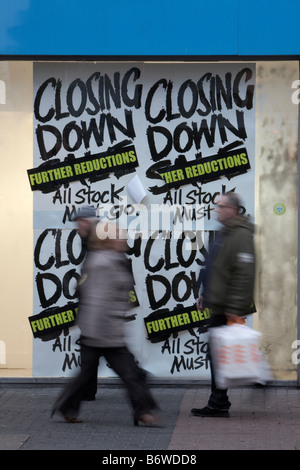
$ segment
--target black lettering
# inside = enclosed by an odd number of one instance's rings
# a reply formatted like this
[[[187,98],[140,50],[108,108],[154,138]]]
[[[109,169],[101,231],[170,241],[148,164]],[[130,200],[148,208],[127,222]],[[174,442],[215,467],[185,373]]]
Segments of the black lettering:
[[[165,269],[168,270],[179,266],[179,262],[177,261],[172,263],[171,260],[171,249],[172,245],[171,242],[171,238],[167,238],[165,242]]]
[[[121,103],[120,82],[120,74],[121,73],[118,72],[114,73],[114,86],[111,81],[111,79],[107,76],[109,75],[105,75],[104,81],[105,87],[105,94],[106,106],[109,111],[111,108],[110,98],[112,98],[116,108],[121,108]]]
[[[93,88],[93,80],[97,81],[98,80],[100,79],[100,72],[96,72],[90,76],[86,83],[87,93],[90,103],[93,105],[94,109],[92,109],[89,107],[86,108],[87,113],[90,115],[95,115],[99,113],[100,109],[100,105],[98,100],[96,99],[95,94]]]
[[[124,109],[124,113],[125,115],[126,127],[121,124],[118,119],[109,114],[106,116],[109,134],[110,136],[111,142],[113,142],[117,140],[114,128],[118,129],[121,132],[126,136],[132,139],[135,137],[135,132],[134,128],[132,115],[132,111]]]
[[[183,302],[187,300],[190,297],[191,293],[191,283],[190,278],[186,275],[184,271],[181,272],[176,274],[174,277],[172,284],[172,294],[174,299],[179,302]],[[182,281],[185,285],[185,286],[182,290],[184,291],[183,292],[180,296],[179,289],[180,291],[179,286]]]
[[[237,126],[238,127],[234,127],[232,123],[226,118],[220,114],[217,116],[220,135],[223,144],[227,142],[228,140],[227,135],[226,128],[232,133],[239,138],[245,140],[247,137],[244,120],[244,115],[243,111],[236,110]]]
[[[56,303],[60,297],[62,291],[60,279],[56,275],[52,273],[38,273],[36,277],[36,284],[39,297],[42,308],[47,308]],[[54,284],[55,290],[53,294],[48,297],[46,297],[44,285],[45,281],[48,281]]]
[[[186,80],[181,86],[178,93],[178,108],[182,116],[187,119],[189,118],[195,113],[198,101],[198,94],[197,85],[191,80]],[[191,92],[191,101],[190,108],[186,110],[185,103],[185,96],[186,90],[190,90]]]
[[[106,119],[106,115],[101,113],[99,121],[99,126],[97,125],[96,120],[97,119],[93,118],[89,121],[88,126],[85,121],[81,121],[82,131],[82,137],[84,142],[85,148],[89,148],[90,146],[90,142],[92,135],[98,147],[102,146],[103,145],[104,135],[104,130]]]
[[[224,101],[227,109],[232,109],[232,87],[231,83],[232,77],[231,73],[226,73],[225,78],[225,87],[222,80],[218,74],[216,77],[216,90],[217,102],[217,106],[220,111],[222,110],[222,103],[221,99],[222,97]]]
[[[166,120],[169,122],[180,117],[180,113],[177,113],[173,114],[172,107],[172,98],[173,84],[170,80],[168,83],[166,97]]]
[[[79,273],[77,273],[75,269],[72,269],[66,273],[63,278],[62,287],[62,292],[65,297],[66,298],[72,300],[76,298],[77,296],[77,292],[76,288],[77,284],[81,277]],[[73,293],[71,293],[70,288],[70,284],[72,279],[75,279],[76,282],[74,288]]]
[[[161,109],[157,116],[152,118],[151,113],[151,105],[155,94],[160,85],[165,89],[167,88],[167,80],[165,79],[161,79],[155,83],[150,89],[147,96],[145,103],[145,115],[147,120],[153,124],[156,124],[162,121],[165,117],[166,113],[165,109]]]
[[[55,261],[56,259],[55,266],[56,268],[60,268],[61,267],[69,264],[69,260],[66,260],[62,261],[61,254],[61,243],[62,233],[62,229],[58,229],[56,230],[55,247]]]
[[[76,265],[80,265],[83,261],[86,254],[86,248],[84,244],[83,245],[82,240],[78,234],[77,230],[72,230],[69,235],[67,240],[67,244],[66,246],[68,258],[69,259],[71,264]],[[81,248],[77,257],[75,256],[73,248],[75,238],[78,238],[79,236],[81,243]]]
[[[71,115],[75,117],[79,117],[84,111],[87,103],[87,92],[86,87],[82,80],[78,78],[73,81],[68,88],[66,98],[68,109]],[[74,94],[77,89],[79,90],[79,93],[76,93],[77,97],[79,95],[79,105],[77,109],[75,108],[74,103]]]
[[[62,82],[61,80],[57,80],[57,84],[55,92],[55,111],[56,109],[55,115],[55,119],[58,120],[68,117],[70,114],[68,111],[62,112],[61,107],[61,94]]]
[[[150,263],[150,255],[155,239],[156,238],[152,237],[148,239],[144,252],[144,263],[147,270],[151,272],[156,272],[160,270],[163,266],[164,265],[164,261],[163,257],[160,258],[155,266],[151,266]],[[158,236],[158,230],[155,235]]]
[[[192,129],[188,126],[186,122],[183,122],[176,127],[174,131],[174,149],[179,153],[183,153],[188,152],[191,148],[193,144],[193,138],[194,138]],[[185,134],[187,138],[186,139],[186,143],[183,147],[181,144],[181,134]]]
[[[82,132],[81,128],[77,125],[75,121],[70,121],[65,127],[63,131],[63,138],[64,148],[68,151],[73,152],[79,149],[82,143]],[[75,135],[75,137],[73,145],[71,145],[71,134]]]
[[[71,370],[73,366],[73,364],[75,368],[80,366],[80,358],[78,357],[76,357],[75,353],[72,353],[70,357],[68,353],[66,353],[65,359],[62,368],[62,369],[64,373],[67,368],[70,370]]]
[[[71,208],[68,206],[66,206],[63,218],[62,221],[64,225],[68,219],[69,222],[70,221],[72,221],[76,213],[76,206],[73,205]]]
[[[152,159],[156,162],[164,158],[171,152],[172,148],[173,141],[172,139],[172,135],[169,130],[161,126],[157,126],[153,127],[149,126],[147,130],[147,136],[149,148],[151,155]],[[164,147],[159,149],[157,148],[157,144],[155,140],[155,136],[157,133],[160,137],[162,136],[166,138],[166,142]]]
[[[192,232],[184,231],[181,238],[180,237],[177,243],[176,250],[177,257],[180,265],[181,266],[188,268],[194,261],[196,257],[197,252],[195,249],[191,249],[189,258],[185,261],[183,254],[183,250],[185,238],[189,238],[194,247],[195,245],[196,239],[196,235]]]
[[[131,76],[132,74],[133,76],[133,80],[134,82],[139,78],[141,73],[139,69],[135,67],[134,67],[125,73],[122,82],[121,90],[122,94],[122,98],[125,105],[130,107],[134,107],[138,110],[141,106],[142,88],[143,87],[141,84],[136,86],[135,85],[133,97],[132,98],[128,96],[128,83]]]
[[[56,81],[55,78],[51,77],[51,78],[47,79],[39,88],[36,93],[36,96],[34,102],[34,112],[35,118],[41,122],[45,123],[51,120],[53,117],[55,113],[55,109],[52,107],[49,109],[46,115],[42,116],[40,110],[42,97],[48,85],[51,85],[53,89],[54,89],[56,85]]]
[[[62,138],[59,130],[55,127],[51,125],[43,125],[45,126],[38,125],[36,131],[37,142],[42,160],[47,160],[56,155],[59,151],[62,145]],[[46,138],[47,142],[50,138],[50,141],[53,145],[50,149],[46,148],[45,141],[44,133],[48,134]],[[54,137],[54,144],[51,141]]]
[[[160,168],[164,168],[166,166],[171,165],[172,162],[169,160],[164,160],[164,161],[156,163],[148,168],[146,171],[146,174],[147,178],[151,179],[158,180],[162,183],[164,183],[160,186],[154,186],[148,189],[155,195],[160,194],[167,191],[168,190],[168,186],[163,180],[159,174],[158,172]]]
[[[55,261],[55,257],[53,255],[49,256],[48,260],[43,265],[40,259],[40,255],[41,249],[45,239],[49,233],[51,233],[54,239],[55,235],[55,230],[50,229],[46,229],[38,238],[34,249],[34,260],[35,266],[39,269],[43,271],[50,269],[53,265]]]
[[[242,108],[246,107],[248,110],[253,108],[254,86],[255,85],[251,85],[247,86],[246,93],[244,99],[240,96],[240,91],[239,89],[240,83],[244,75],[245,75],[245,82],[248,82],[252,77],[252,73],[251,69],[247,68],[245,68],[238,72],[234,80],[233,85],[233,95],[234,101],[237,106]]]
[[[198,108],[197,111],[200,116],[207,116],[211,111],[211,106],[206,96],[203,88],[204,86],[203,84],[204,80],[209,81],[212,75],[211,73],[207,73],[198,81],[197,85],[200,101],[204,106],[204,110]]]
[[[169,299],[171,295],[171,286],[168,280],[164,276],[158,275],[148,275],[146,278],[146,287],[148,295],[150,306],[153,310],[156,310],[166,304]],[[154,290],[154,285],[152,285],[156,282],[161,284],[165,289],[165,291],[163,295],[158,299],[155,297]]]
[[[203,135],[209,148],[213,147],[215,142],[215,134],[216,126],[218,118],[215,114],[211,116],[210,128],[208,128],[208,124],[206,118],[201,121],[199,129],[198,130],[197,124],[196,122],[192,122],[192,126],[193,130],[195,146],[198,151],[201,147],[201,143]]]

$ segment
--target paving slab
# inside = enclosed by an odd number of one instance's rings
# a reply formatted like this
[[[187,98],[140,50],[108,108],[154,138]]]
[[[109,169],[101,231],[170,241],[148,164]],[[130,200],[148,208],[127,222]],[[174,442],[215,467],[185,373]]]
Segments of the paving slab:
[[[51,408],[61,388],[50,386],[39,386],[24,387],[16,385],[2,387],[0,382],[0,450],[93,450],[117,452],[149,452],[163,451],[173,454],[187,452],[197,453],[204,450],[300,450],[300,390],[296,387],[243,387],[230,390],[229,394],[232,405],[229,418],[203,418],[192,416],[190,412],[191,408],[199,408],[206,405],[210,393],[209,386],[152,387],[151,390],[160,406],[164,427],[160,428],[134,427],[131,410],[124,387],[99,387],[96,400],[83,403],[81,415],[84,423],[78,424],[67,423],[59,416],[50,417]]]

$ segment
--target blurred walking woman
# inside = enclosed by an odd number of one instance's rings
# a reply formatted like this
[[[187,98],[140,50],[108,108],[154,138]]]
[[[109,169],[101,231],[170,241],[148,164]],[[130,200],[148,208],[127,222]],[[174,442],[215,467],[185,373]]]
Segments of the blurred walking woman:
[[[89,251],[82,270],[82,278],[79,288],[79,311],[77,319],[77,324],[81,331],[80,344],[85,350],[84,358],[79,375],[72,380],[57,399],[52,410],[52,416],[57,412],[61,413],[68,422],[82,422],[78,417],[81,401],[84,396],[86,386],[101,355],[105,357],[110,366],[119,376],[125,384],[133,410],[134,425],[140,422],[150,426],[158,424],[157,417],[151,413],[156,408],[156,404],[149,391],[145,381],[145,375],[137,365],[133,356],[127,348],[124,329],[128,307],[128,294],[132,284],[132,277],[127,265],[125,254],[127,247],[127,241],[122,232],[117,229],[115,224],[99,223],[92,227],[88,240]]]

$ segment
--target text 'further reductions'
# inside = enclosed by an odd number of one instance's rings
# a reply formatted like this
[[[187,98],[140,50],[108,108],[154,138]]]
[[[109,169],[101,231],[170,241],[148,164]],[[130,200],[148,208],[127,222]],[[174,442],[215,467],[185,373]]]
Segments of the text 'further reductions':
[[[220,178],[224,176],[229,178],[240,175],[246,172],[251,168],[246,148],[242,148],[234,151],[219,154],[208,157],[202,158],[187,162],[178,158],[175,165],[165,168],[161,168],[157,170],[160,175],[170,188],[179,186],[195,182],[206,183]]]
[[[30,323],[34,338],[41,338],[45,336],[54,331],[58,331],[64,328],[74,326],[76,318],[78,311],[78,303],[72,303],[74,304],[69,304],[63,307],[59,307],[51,308],[46,310],[42,313],[37,315],[32,316],[28,318]]]
[[[171,311],[160,311],[154,312],[145,318],[144,319],[148,339],[153,341],[172,333],[197,327],[202,326],[206,326],[211,315],[209,308],[202,311],[198,310],[194,304],[192,307],[178,308]]]
[[[48,191],[57,187],[57,185],[79,180],[83,178],[95,178],[112,173],[123,173],[129,171],[133,171],[138,165],[138,160],[134,146],[128,146],[120,149],[83,157],[74,159],[70,159],[63,162],[53,162],[45,163],[37,168],[27,170],[30,184],[32,190],[44,190]]]

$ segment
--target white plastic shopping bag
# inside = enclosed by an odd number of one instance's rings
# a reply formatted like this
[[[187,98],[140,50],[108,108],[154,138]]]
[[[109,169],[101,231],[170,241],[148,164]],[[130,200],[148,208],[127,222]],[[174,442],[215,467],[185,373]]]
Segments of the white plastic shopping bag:
[[[260,348],[262,334],[245,325],[234,323],[236,324],[212,328],[210,331],[210,342],[211,354],[215,375],[216,386],[221,389],[253,383],[264,383],[271,378],[270,370],[262,352]]]

